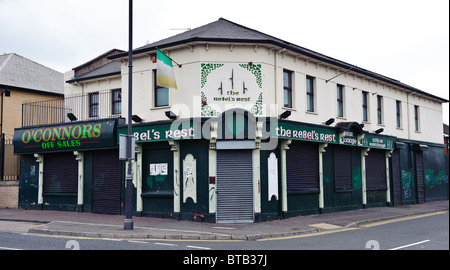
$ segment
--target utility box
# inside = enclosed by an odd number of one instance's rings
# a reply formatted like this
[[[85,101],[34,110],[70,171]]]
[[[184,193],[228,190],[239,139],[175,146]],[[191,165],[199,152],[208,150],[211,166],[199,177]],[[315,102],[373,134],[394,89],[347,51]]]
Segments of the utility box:
[[[122,160],[128,160],[129,158],[134,159],[135,159],[135,140],[134,136],[129,136],[125,134],[120,134],[119,137],[119,159]],[[132,141],[131,150],[131,154],[128,154],[127,151],[127,138],[130,138]]]

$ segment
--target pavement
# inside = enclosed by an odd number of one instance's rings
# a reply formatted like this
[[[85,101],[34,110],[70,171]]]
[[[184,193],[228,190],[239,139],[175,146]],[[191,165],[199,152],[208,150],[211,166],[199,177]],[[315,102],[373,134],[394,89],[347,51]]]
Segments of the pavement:
[[[133,217],[134,230],[123,230],[125,217],[118,215],[107,215],[88,213],[15,209],[0,209],[0,221],[30,222],[35,224],[29,228],[28,233],[43,235],[56,235],[74,237],[105,238],[120,239],[166,239],[170,240],[177,239],[200,240],[252,240],[285,237],[356,227],[382,221],[386,221],[449,210],[449,200],[397,207],[380,207],[297,217],[260,223],[238,224],[218,224],[190,221],[180,221],[176,220],[146,217]],[[0,231],[2,226],[0,222]]]

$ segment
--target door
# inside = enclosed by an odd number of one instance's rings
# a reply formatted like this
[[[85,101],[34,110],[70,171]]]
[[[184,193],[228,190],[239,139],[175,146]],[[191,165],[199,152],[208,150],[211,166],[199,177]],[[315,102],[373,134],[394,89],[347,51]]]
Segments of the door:
[[[217,152],[217,213],[216,215],[217,223],[250,223],[254,221],[253,198],[253,177],[252,154],[252,150],[221,150]]]
[[[92,213],[109,214],[120,214],[120,205],[121,201],[120,192],[121,181],[120,176],[120,169],[119,154],[117,150],[109,150],[105,151],[93,151],[93,160],[92,169],[93,176],[92,199]]]
[[[417,185],[418,203],[421,204],[425,203],[425,195],[424,176],[423,156],[423,152],[419,151],[416,152],[416,167]]]
[[[46,154],[44,158],[44,179],[43,188],[44,196],[49,193],[58,194],[64,194],[76,196],[78,189],[78,163],[75,158],[72,152],[63,152],[65,153],[50,154]]]

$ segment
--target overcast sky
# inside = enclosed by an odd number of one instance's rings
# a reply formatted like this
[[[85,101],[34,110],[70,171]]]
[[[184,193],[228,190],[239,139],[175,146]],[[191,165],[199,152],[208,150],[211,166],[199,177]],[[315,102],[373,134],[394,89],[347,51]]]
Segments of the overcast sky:
[[[217,20],[221,17],[326,55],[398,80],[404,83],[449,100],[449,0],[284,0],[230,0],[222,1],[200,0],[134,0],[134,48],[177,34],[184,30],[172,30],[198,27]],[[113,48],[128,50],[128,0],[0,0],[0,54],[13,52],[63,73]],[[449,124],[447,103],[444,114],[444,122]]]

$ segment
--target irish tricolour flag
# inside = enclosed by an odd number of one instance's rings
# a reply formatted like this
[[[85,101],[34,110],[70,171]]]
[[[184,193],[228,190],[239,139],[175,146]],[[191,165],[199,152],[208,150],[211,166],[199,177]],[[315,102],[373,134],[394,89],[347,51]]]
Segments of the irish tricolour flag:
[[[177,89],[177,85],[175,79],[172,62],[172,60],[158,49],[157,50],[157,84],[161,87]]]

